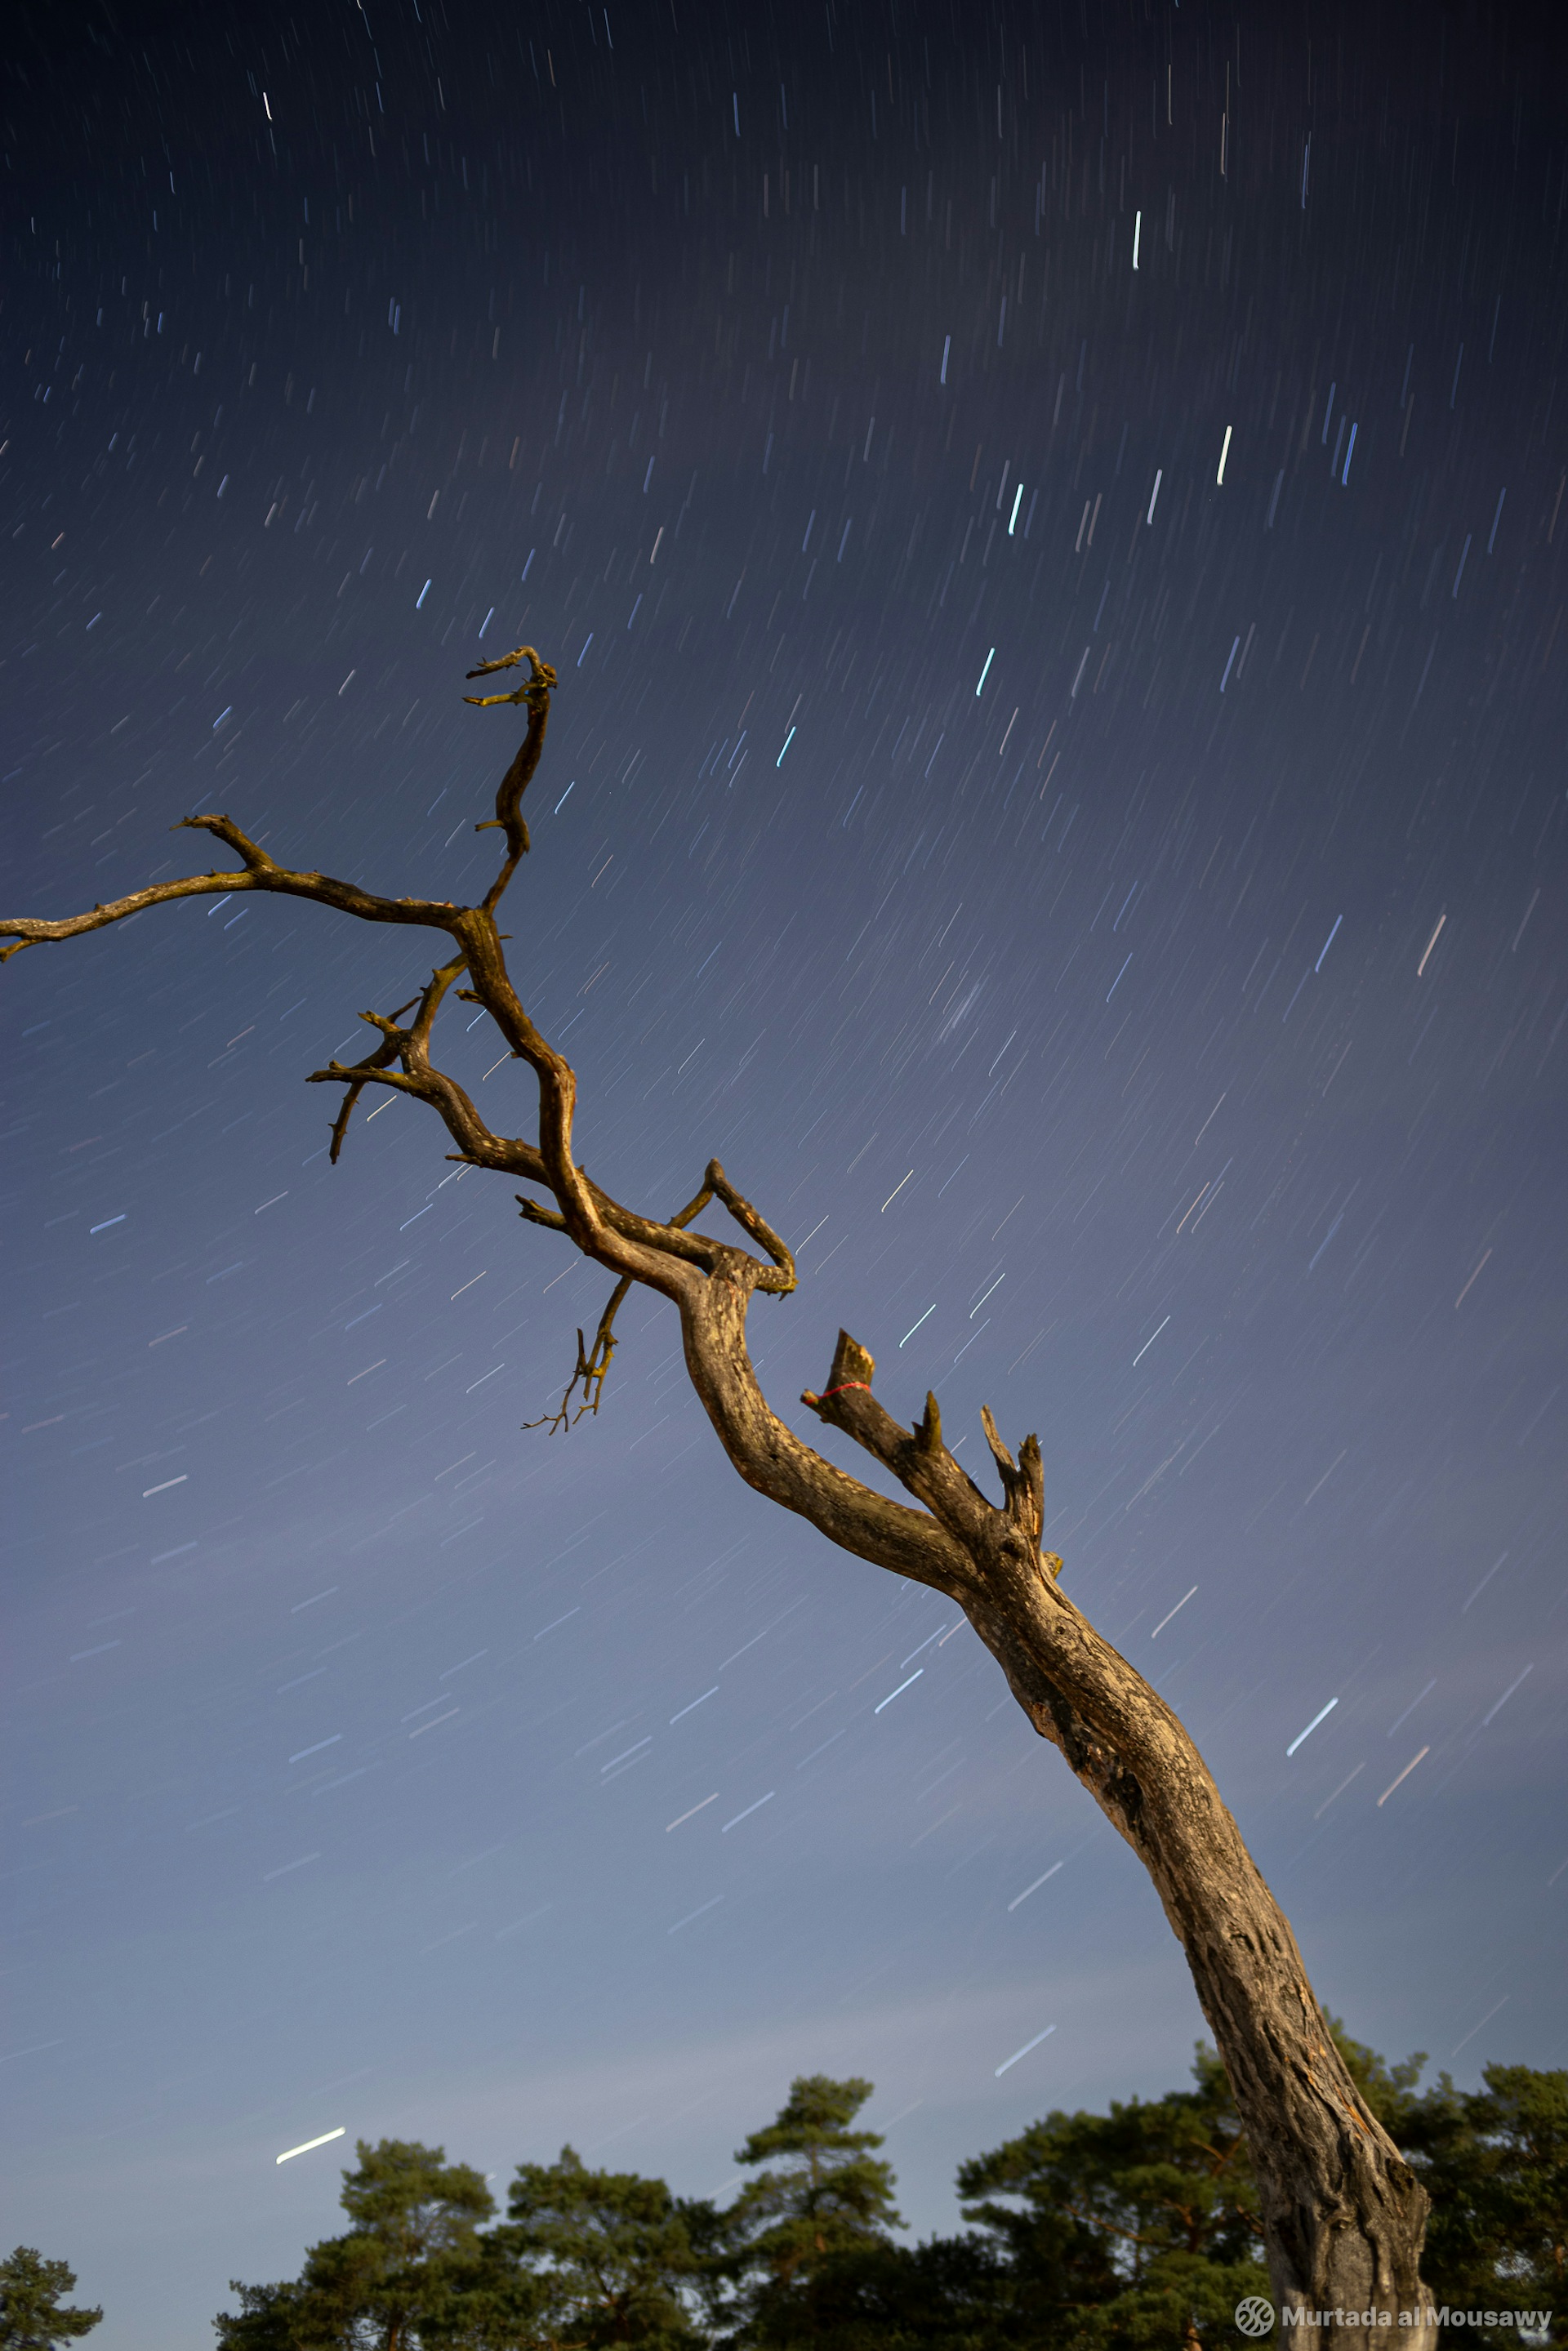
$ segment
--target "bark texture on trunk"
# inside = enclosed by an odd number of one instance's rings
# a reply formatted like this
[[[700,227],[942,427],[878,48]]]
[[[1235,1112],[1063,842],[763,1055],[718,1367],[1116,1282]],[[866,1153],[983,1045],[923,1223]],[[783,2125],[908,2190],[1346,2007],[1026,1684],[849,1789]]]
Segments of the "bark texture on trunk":
[[[1167,1704],[1080,1612],[1058,1583],[1061,1561],[1040,1549],[1042,1476],[1034,1438],[1015,1465],[987,1415],[987,1433],[1005,1491],[1000,1509],[990,1503],[943,1445],[935,1398],[913,1431],[894,1421],[873,1398],[873,1359],[842,1332],[825,1389],[802,1400],[873,1456],[924,1507],[914,1510],[872,1492],[804,1447],[770,1410],[755,1379],[745,1342],[749,1259],[737,1250],[681,1303],[686,1358],[693,1382],[731,1462],[749,1485],[808,1519],[836,1545],[940,1589],[962,1606],[1038,1732],[1053,1744],[1152,1876],[1229,2075],[1258,2179],[1276,2304],[1310,2314],[1289,2335],[1308,2347],[1364,2333],[1367,2312],[1385,2313],[1402,2345],[1434,2346],[1418,2263],[1428,2200],[1416,2178],[1364,2104],[1325,2026],[1289,1923],[1266,1884],[1195,1744]]]
[[[1397,2327],[1401,2343],[1427,2351],[1437,2340],[1417,2273],[1427,2198],[1361,2098],[1324,2025],[1292,1935],[1189,1736],[1166,1704],[1083,1616],[1058,1583],[1062,1561],[1041,1549],[1043,1475],[1038,1441],[1029,1437],[1016,1463],[987,1411],[982,1416],[1004,1498],[993,1505],[946,1447],[935,1395],[913,1429],[895,1422],[873,1395],[873,1359],[841,1332],[825,1389],[801,1401],[878,1462],[911,1499],[896,1501],[828,1461],[782,1424],[762,1395],[747,1353],[747,1315],[754,1291],[787,1294],[797,1282],[790,1250],[713,1161],[693,1201],[663,1221],[625,1207],[591,1181],[572,1154],[577,1075],[529,1019],[507,970],[497,909],[529,844],[520,802],[542,753],[555,671],[523,646],[468,674],[528,669],[515,691],[467,699],[525,707],[529,726],[483,827],[504,836],[498,872],[477,904],[385,897],[318,872],[284,869],[224,814],[182,820],[225,845],[241,866],[161,882],[75,916],[0,920],[0,962],[30,946],[58,944],[183,897],[251,891],[306,898],[358,920],[443,934],[448,958],[397,1013],[362,1015],[378,1040],[356,1063],[332,1062],[310,1079],[345,1090],[331,1132],[335,1163],[366,1086],[398,1090],[436,1111],[465,1165],[533,1184],[554,1206],[518,1196],[525,1218],[560,1236],[617,1279],[590,1352],[582,1343],[554,1426],[596,1410],[614,1345],[615,1310],[633,1282],[653,1289],[679,1307],[687,1372],[734,1468],[756,1491],[808,1520],[837,1548],[944,1593],[964,1609],[1038,1733],[1054,1744],[1153,1878],[1228,2073],[1259,2180],[1276,2304],[1305,2313],[1286,2335],[1308,2351],[1375,2324]],[[461,1086],[431,1061],[433,1026],[448,991],[482,1007],[538,1084],[536,1141],[497,1134]],[[695,1230],[694,1219],[716,1200],[761,1257]]]

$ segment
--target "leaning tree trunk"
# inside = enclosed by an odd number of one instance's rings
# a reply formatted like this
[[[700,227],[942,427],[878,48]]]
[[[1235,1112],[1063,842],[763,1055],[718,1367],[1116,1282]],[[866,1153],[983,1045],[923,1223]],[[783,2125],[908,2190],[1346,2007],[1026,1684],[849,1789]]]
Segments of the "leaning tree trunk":
[[[913,1433],[893,1420],[873,1395],[873,1358],[841,1332],[826,1389],[801,1401],[873,1455],[925,1508],[919,1514],[873,1496],[800,1444],[766,1405],[750,1366],[744,1332],[753,1259],[735,1250],[682,1307],[690,1375],[732,1463],[751,1486],[810,1520],[833,1541],[941,1590],[962,1606],[1037,1730],[1052,1743],[1147,1869],[1187,1960],[1198,1999],[1227,2066],[1256,2172],[1276,2304],[1308,2314],[1291,2337],[1312,2346],[1362,2326],[1368,2311],[1423,2348],[1437,2342],[1418,2268],[1428,2197],[1361,2097],[1325,2025],[1289,1924],[1258,1869],[1194,1742],[1165,1701],[1087,1621],[1060,1587],[1061,1559],[1040,1551],[1042,1479],[1038,1441],[1029,1437],[1016,1467],[986,1413],[986,1433],[1006,1491],[1002,1509],[991,1506],[944,1446],[935,1396]]]
[[[965,1611],[1036,1729],[1054,1744],[1153,1877],[1228,2073],[1257,2175],[1276,2303],[1304,2314],[1289,2332],[1308,2351],[1370,2323],[1399,2327],[1401,2342],[1428,2351],[1437,2339],[1417,2272],[1427,2197],[1359,2095],[1324,2024],[1289,1925],[1260,1874],[1195,1745],[1164,1700],[1092,1627],[1060,1587],[1061,1558],[1042,1551],[1042,1473],[1038,1439],[1028,1437],[1016,1465],[986,1411],[982,1416],[1005,1496],[993,1507],[945,1446],[935,1396],[913,1431],[896,1423],[873,1396],[873,1359],[841,1332],[826,1389],[802,1401],[891,1472],[916,1508],[877,1493],[800,1442],[767,1405],[748,1360],[745,1322],[753,1291],[786,1294],[797,1286],[790,1251],[713,1161],[693,1202],[666,1220],[629,1210],[591,1182],[572,1155],[576,1074],[528,1018],[507,972],[496,910],[530,843],[519,804],[541,754],[556,674],[526,646],[469,674],[528,666],[516,693],[467,699],[523,705],[530,722],[485,825],[505,839],[497,875],[476,905],[383,897],[319,872],[284,869],[225,815],[183,820],[225,843],[241,867],[167,880],[76,916],[0,921],[0,962],[29,946],[61,942],[179,898],[252,890],[306,898],[357,919],[444,934],[453,952],[399,1012],[364,1015],[379,1040],[361,1061],[312,1072],[311,1080],[346,1089],[331,1134],[334,1164],[364,1088],[385,1085],[425,1102],[442,1118],[462,1163],[534,1184],[555,1207],[519,1197],[525,1218],[560,1235],[618,1279],[590,1351],[582,1343],[555,1425],[597,1410],[613,1348],[615,1310],[634,1282],[654,1290],[679,1307],[689,1376],[734,1467],[754,1489],[807,1519],[837,1547],[945,1593]],[[459,997],[484,1008],[538,1083],[537,1142],[496,1134],[461,1086],[431,1061],[431,1033],[446,994],[465,977]],[[768,1261],[690,1228],[716,1198]]]

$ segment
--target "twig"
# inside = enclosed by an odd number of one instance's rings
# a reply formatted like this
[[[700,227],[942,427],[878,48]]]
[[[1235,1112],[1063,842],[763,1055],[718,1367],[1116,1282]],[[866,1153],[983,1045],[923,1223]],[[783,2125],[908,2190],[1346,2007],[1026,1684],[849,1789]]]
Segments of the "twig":
[[[548,1425],[551,1433],[569,1431],[588,1412],[598,1414],[604,1382],[617,1343],[612,1327],[617,1311],[633,1284],[630,1275],[622,1278],[601,1314],[591,1352],[585,1353],[582,1329],[577,1329],[578,1363],[555,1413],[521,1425],[526,1430]],[[573,1414],[569,1409],[579,1380],[583,1384],[583,1400]]]

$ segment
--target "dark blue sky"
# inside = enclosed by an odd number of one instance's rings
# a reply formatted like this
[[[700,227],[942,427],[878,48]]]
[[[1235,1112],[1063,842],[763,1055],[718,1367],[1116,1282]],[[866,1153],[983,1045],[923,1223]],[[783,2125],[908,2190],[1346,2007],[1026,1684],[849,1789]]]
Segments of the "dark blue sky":
[[[207,862],[172,822],[221,807],[285,861],[442,897],[478,893],[495,853],[475,832],[518,730],[459,701],[472,662],[528,639],[561,673],[510,949],[528,1008],[580,1071],[581,1156],[620,1196],[668,1215],[715,1154],[800,1252],[801,1290],[751,1317],[764,1383],[795,1426],[845,1323],[903,1416],[936,1386],[949,1433],[1038,1428],[1066,1588],[1183,1713],[1294,1925],[1322,2001],[1389,2054],[1563,2064],[1564,696],[1568,443],[1561,264],[1568,166],[1535,11],[1315,10],[570,7],[336,0],[320,10],[36,9],[8,34],[4,423],[6,911],[55,915]],[[7,1300],[6,2234],[75,2263],[109,2351],[195,2351],[230,2279],[282,2276],[334,2221],[340,2147],[275,2165],[319,2132],[418,2137],[500,2174],[561,2144],[709,2192],[800,2070],[870,2074],[911,2221],[950,2226],[954,2166],[1043,2111],[1178,2084],[1202,2020],[1155,1895],[950,1606],[843,1556],[737,1485],[687,1392],[670,1308],[633,1297],[601,1415],[564,1439],[534,1431],[608,1285],[518,1220],[508,1187],[448,1167],[434,1122],[392,1101],[327,1167],[328,1097],[300,1081],[421,981],[424,950],[301,905],[195,902],[5,967]],[[454,1004],[443,1053],[503,1131],[530,1130],[529,1085]]]

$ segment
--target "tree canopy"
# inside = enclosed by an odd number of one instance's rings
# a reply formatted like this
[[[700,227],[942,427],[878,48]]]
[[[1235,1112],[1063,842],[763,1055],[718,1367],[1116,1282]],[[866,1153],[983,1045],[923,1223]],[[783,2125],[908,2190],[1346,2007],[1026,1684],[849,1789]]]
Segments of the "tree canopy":
[[[836,2081],[821,2074],[798,2078],[774,2122],[749,2136],[735,2159],[755,2170],[723,2216],[728,2250],[717,2271],[732,2288],[733,2301],[724,2312],[735,2341],[783,2344],[814,2339],[824,2321],[824,2303],[834,2272],[890,2243],[890,2231],[903,2225],[893,2203],[894,2174],[873,2152],[883,2143],[880,2134],[850,2126],[874,2087],[864,2078]]]
[[[1426,2255],[1427,2274],[1441,2284],[1437,2299],[1475,2307],[1492,2306],[1503,2293],[1514,2306],[1554,2307],[1559,2313],[1552,2341],[1568,2341],[1568,2071],[1540,2072],[1520,2065],[1492,2064],[1484,2069],[1483,2089],[1459,2092],[1446,2074],[1422,2096],[1412,2095],[1410,2081],[1396,2081],[1390,2127],[1405,2147],[1434,2200]]]
[[[587,2346],[638,2345],[645,2351],[695,2351],[702,2337],[693,2320],[691,2297],[715,2239],[716,2216],[709,2205],[677,2199],[664,2182],[635,2175],[590,2170],[569,2145],[553,2166],[519,2165],[508,2196],[509,2222],[495,2241],[538,2292],[539,2315],[557,2336]]]
[[[1227,2077],[1214,2052],[1200,2046],[1194,2068],[1197,2087],[1148,2102],[1113,2103],[1109,2115],[1053,2113],[1000,2147],[960,2166],[957,2182],[966,2217],[989,2237],[1016,2297],[1028,2305],[1054,2308],[1084,2343],[1134,2346],[1179,2343],[1189,2321],[1198,2329],[1228,2325],[1239,2300],[1269,2290],[1256,2187]]]
[[[962,2231],[907,2244],[880,2134],[856,2126],[873,2087],[866,2079],[799,2076],[774,2120],[751,2133],[735,2158],[747,2174],[727,2203],[679,2198],[661,2179],[591,2169],[570,2146],[554,2163],[518,2165],[502,2220],[479,2174],[415,2143],[361,2144],[341,2193],[348,2231],[311,2248],[296,2282],[235,2289],[242,2309],[214,2322],[224,2351],[1195,2351],[1235,2339],[1235,2305],[1269,2291],[1259,2193],[1228,2080],[1213,2049],[1198,2044],[1190,2087],[1094,2113],[1056,2111],[957,2168]],[[1346,2068],[1436,2199],[1424,2261],[1435,2304],[1457,2311],[1557,2311],[1568,2239],[1568,2073],[1492,2065],[1479,2091],[1458,2091],[1446,2074],[1420,2092],[1423,2056],[1391,2064],[1330,2022]],[[1441,2328],[1444,2344],[1519,2345],[1518,2329],[1455,2323]],[[1568,2312],[1533,2339],[1568,2346]],[[47,2344],[78,2328],[0,2340]]]
[[[101,2308],[84,2309],[66,2304],[61,2298],[76,2288],[76,2275],[66,2262],[44,2258],[36,2249],[19,2245],[0,2265],[0,2346],[6,2351],[52,2351],[52,2347],[84,2335],[101,2322]]]
[[[506,2319],[533,2317],[532,2305],[514,2313],[518,2280],[478,2230],[495,2216],[496,2204],[482,2176],[466,2165],[447,2165],[443,2148],[388,2139],[372,2146],[357,2142],[358,2168],[345,2174],[340,2200],[351,2224],[345,2233],[310,2247],[298,2280],[264,2287],[230,2283],[241,2300],[241,2312],[214,2321],[224,2351],[337,2351],[337,2346],[375,2346],[378,2351],[415,2351],[417,2346],[488,2339],[472,2335],[474,2316],[491,2303]],[[533,2342],[530,2333],[495,2334],[495,2344]]]

